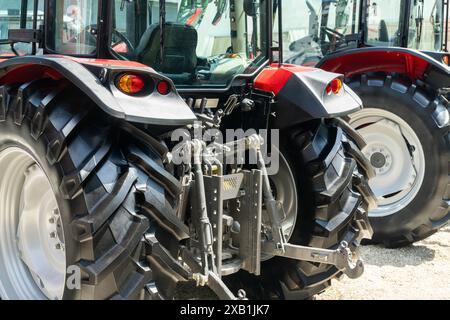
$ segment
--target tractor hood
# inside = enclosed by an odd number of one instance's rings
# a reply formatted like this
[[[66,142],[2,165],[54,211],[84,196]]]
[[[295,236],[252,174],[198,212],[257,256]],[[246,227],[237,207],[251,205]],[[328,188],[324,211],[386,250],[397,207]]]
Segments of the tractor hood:
[[[356,112],[362,108],[362,101],[349,87],[344,84],[344,79],[343,75],[327,72],[319,69],[290,65],[284,65],[279,68],[278,64],[264,70],[258,77],[255,82],[255,88],[262,91],[271,92],[276,98],[277,104],[276,109],[276,121],[281,128],[294,122],[299,123],[315,119],[324,119],[340,117]],[[336,78],[341,81],[342,87],[338,93],[327,92],[327,88]]]

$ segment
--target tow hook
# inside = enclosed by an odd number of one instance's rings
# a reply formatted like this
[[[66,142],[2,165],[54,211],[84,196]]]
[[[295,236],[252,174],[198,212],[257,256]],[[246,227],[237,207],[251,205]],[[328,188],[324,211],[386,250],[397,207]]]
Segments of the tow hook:
[[[343,241],[340,245],[338,250],[339,252],[336,264],[336,267],[341,270],[351,279],[356,279],[360,277],[364,272],[364,264],[362,260],[358,257],[356,261],[357,262],[353,262],[353,258],[354,254],[349,247],[347,242]]]
[[[262,253],[267,255],[284,257],[296,260],[333,265],[339,270],[352,279],[360,277],[364,271],[364,266],[363,262],[359,257],[358,252],[353,253],[347,241],[340,242],[338,249],[334,250],[308,247],[295,245],[287,243],[282,231],[281,224],[282,218],[284,214],[282,210],[275,200],[272,193],[265,164],[260,150],[257,144],[249,146],[257,151],[258,159],[258,169],[263,173],[263,184],[264,198],[274,232],[272,241],[266,241],[262,247]],[[259,140],[259,146],[263,142]],[[260,232],[260,230],[255,230],[255,232]]]

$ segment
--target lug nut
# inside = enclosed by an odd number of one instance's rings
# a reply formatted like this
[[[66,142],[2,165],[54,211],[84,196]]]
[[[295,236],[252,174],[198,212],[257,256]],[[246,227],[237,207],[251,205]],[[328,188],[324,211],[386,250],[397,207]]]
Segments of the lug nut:
[[[53,217],[49,219],[49,223],[52,224],[56,223],[55,222],[55,220]]]
[[[51,238],[54,239],[56,238],[56,233],[55,232],[51,232],[50,235]]]
[[[57,250],[61,250],[62,248],[62,247],[60,243],[59,243],[55,245],[55,247]]]

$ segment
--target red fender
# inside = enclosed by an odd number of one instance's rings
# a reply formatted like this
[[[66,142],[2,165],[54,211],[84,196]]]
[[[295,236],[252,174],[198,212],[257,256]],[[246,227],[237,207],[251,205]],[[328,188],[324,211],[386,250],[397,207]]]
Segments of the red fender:
[[[63,78],[61,74],[55,70],[46,66],[39,65],[33,64],[25,64],[19,66],[15,68],[9,69],[7,73],[1,76],[0,77],[0,85],[19,83],[25,83],[36,79],[49,78],[56,80],[59,80]]]
[[[318,66],[327,71],[344,74],[348,78],[358,74],[373,72],[398,73],[404,74],[413,80],[422,79],[429,66],[439,64],[435,60],[417,51],[400,48],[364,48],[346,51],[332,55],[324,59]]]
[[[56,80],[60,80],[64,78],[64,76],[51,67],[39,64],[23,64],[8,69],[6,73],[0,75],[0,85],[29,82],[36,79],[49,78]],[[97,59],[89,59],[58,55],[46,55],[46,57],[50,57],[65,58],[86,65],[102,65],[106,67],[142,68],[153,71],[151,68],[137,62],[128,61]],[[0,63],[7,61],[9,59],[0,59]]]

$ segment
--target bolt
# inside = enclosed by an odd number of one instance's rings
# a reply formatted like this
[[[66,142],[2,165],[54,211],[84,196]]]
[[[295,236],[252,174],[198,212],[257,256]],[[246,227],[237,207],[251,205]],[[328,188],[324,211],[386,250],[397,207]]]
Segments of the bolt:
[[[59,210],[58,209],[54,209],[53,214],[56,216],[60,215],[59,214]]]
[[[51,232],[50,235],[51,238],[54,239],[56,238],[56,233],[55,232]]]
[[[49,223],[52,224],[56,223],[55,222],[55,220],[53,217],[49,219]]]
[[[59,243],[55,245],[55,248],[58,250],[62,250],[62,245]]]
[[[341,248],[348,248],[349,246],[348,242],[346,241],[342,241],[340,244]]]

